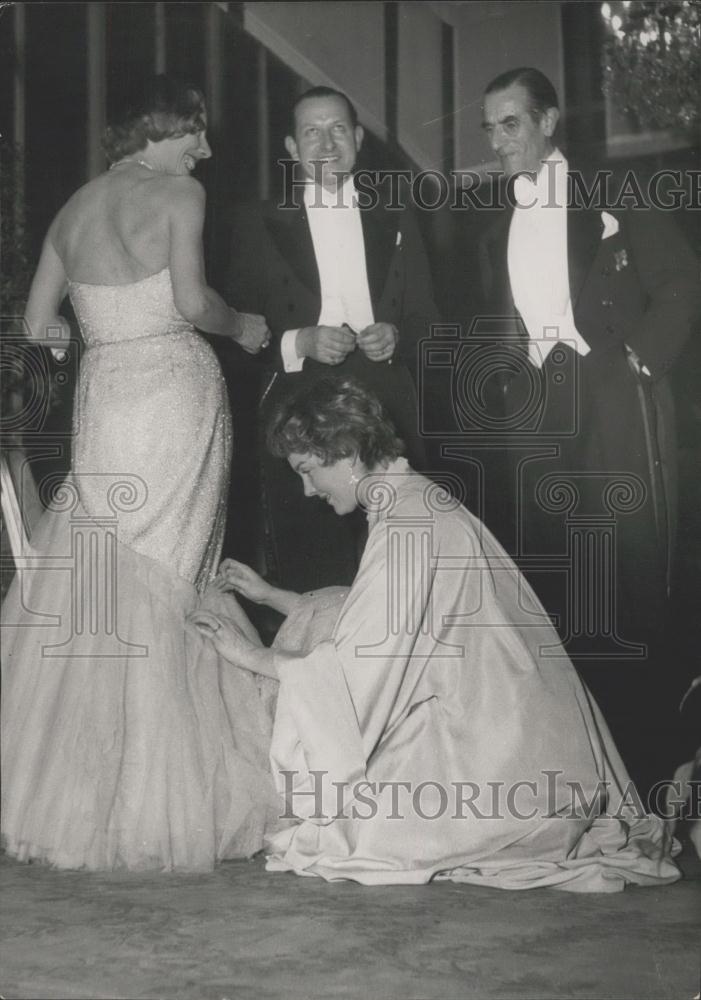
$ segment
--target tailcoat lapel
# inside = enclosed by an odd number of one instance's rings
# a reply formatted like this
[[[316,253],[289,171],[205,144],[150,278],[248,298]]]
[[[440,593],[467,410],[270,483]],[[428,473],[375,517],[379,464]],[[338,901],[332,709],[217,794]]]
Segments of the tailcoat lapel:
[[[320,300],[321,292],[319,274],[305,205],[298,205],[283,208],[277,207],[267,222],[269,232],[281,255],[295,273],[302,284]]]
[[[574,310],[585,280],[590,271],[601,242],[603,227],[601,213],[591,208],[580,208],[569,206],[567,212],[567,237],[570,298]]]
[[[489,245],[490,268],[491,272],[490,279],[492,285],[490,295],[492,305],[505,315],[512,314],[515,308],[511,290],[508,267],[508,243],[510,226],[513,215],[513,208],[509,208],[502,212],[492,232],[492,236]]]
[[[368,282],[373,311],[377,310],[386,282],[389,268],[398,237],[397,221],[398,213],[389,211],[379,204],[360,210],[363,232]]]

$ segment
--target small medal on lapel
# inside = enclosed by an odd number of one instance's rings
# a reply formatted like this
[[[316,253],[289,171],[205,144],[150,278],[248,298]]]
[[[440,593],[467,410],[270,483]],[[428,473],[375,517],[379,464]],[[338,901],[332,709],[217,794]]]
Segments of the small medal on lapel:
[[[626,249],[622,249],[614,252],[615,270],[618,272],[628,266],[628,258]]]

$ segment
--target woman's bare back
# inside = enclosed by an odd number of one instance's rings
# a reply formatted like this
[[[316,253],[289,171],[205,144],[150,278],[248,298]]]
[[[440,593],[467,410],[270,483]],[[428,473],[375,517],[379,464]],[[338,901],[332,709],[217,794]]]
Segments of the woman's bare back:
[[[100,176],[79,189],[59,212],[50,228],[49,237],[63,264],[69,281],[102,285],[128,284],[140,280],[165,268],[169,261],[169,205],[172,201],[172,178],[160,173],[150,172],[136,164],[124,164]]]

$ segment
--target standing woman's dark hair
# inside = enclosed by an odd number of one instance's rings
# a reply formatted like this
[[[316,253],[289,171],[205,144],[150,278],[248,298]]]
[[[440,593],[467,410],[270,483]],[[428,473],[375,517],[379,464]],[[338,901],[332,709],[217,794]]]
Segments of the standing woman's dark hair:
[[[144,149],[149,141],[157,142],[167,138],[174,138],[203,131],[206,127],[205,103],[202,91],[163,74],[139,82],[108,114],[109,124],[104,133],[102,145],[107,157],[111,163]]]

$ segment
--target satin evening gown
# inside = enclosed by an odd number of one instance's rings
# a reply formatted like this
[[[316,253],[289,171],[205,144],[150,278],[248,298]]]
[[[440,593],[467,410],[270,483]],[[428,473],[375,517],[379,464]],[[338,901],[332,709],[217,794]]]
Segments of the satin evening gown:
[[[186,625],[186,614],[203,602],[250,628],[232,598],[204,591],[216,568],[222,540],[232,435],[224,383],[214,352],[175,309],[169,269],[119,287],[70,283],[69,292],[85,341],[74,413],[71,476],[55,490],[31,541],[33,556],[20,566],[3,608],[2,831],[6,852],[22,860],[39,859],[61,868],[207,869],[221,858],[249,856],[261,847],[263,831],[279,813],[269,773],[268,755],[276,684],[227,665],[193,627]]]
[[[677,849],[660,817],[646,813],[594,700],[580,681],[538,599],[508,555],[486,528],[436,484],[413,472],[402,458],[367,484],[368,540],[356,579],[348,592],[309,594],[282,626],[275,640],[275,662],[280,682],[271,748],[271,766],[291,824],[267,837],[268,869],[374,885],[425,883],[435,878],[507,889],[549,887],[576,892],[616,892],[631,884],[658,886],[680,878],[672,857]]]

